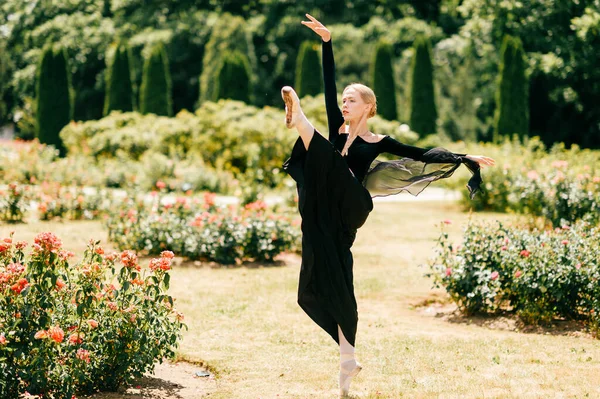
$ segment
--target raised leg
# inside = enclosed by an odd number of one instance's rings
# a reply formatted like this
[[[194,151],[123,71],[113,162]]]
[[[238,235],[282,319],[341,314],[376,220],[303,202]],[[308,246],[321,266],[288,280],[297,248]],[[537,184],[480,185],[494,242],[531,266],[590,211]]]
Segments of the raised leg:
[[[285,103],[286,115],[286,126],[290,129],[295,127],[297,130],[302,140],[304,145],[307,150],[314,134],[315,130],[314,126],[311,124],[303,113],[299,102],[299,98],[291,86],[284,86],[281,91],[282,97]]]

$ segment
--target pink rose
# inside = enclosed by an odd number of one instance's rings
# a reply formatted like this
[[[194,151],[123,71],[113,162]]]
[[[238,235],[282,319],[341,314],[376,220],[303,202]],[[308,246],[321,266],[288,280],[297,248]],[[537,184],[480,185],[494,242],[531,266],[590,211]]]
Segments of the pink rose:
[[[492,279],[490,280],[494,280],[498,279],[499,275],[500,274],[496,271],[492,272],[490,278]]]

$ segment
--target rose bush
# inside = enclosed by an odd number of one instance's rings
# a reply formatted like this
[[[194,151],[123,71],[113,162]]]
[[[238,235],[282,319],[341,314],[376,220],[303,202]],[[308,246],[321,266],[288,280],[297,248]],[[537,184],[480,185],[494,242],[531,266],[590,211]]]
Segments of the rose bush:
[[[300,234],[299,221],[296,216],[275,213],[269,210],[264,202],[259,201],[242,206],[216,206],[214,202],[214,194],[206,194],[204,202],[186,197],[179,197],[173,202],[164,203],[158,194],[152,204],[132,200],[121,202],[121,208],[115,207],[106,220],[109,232],[109,239],[115,243],[118,248],[131,248],[151,255],[159,253],[164,250],[170,250],[179,255],[193,259],[203,259],[228,264],[249,260],[262,261],[272,261],[274,257],[285,251],[298,250]]]
[[[23,222],[28,208],[30,197],[29,187],[25,186],[21,186],[14,183],[8,185],[7,190],[0,190],[0,221],[4,221],[10,223],[18,223]]]
[[[78,393],[89,393],[101,390],[113,390],[152,369],[155,362],[173,355],[183,326],[181,314],[174,309],[174,299],[166,293],[169,285],[169,270],[173,254],[165,250],[159,258],[151,260],[149,269],[140,267],[136,254],[130,251],[107,255],[97,242],[90,242],[81,262],[74,266],[68,263],[74,254],[63,249],[60,239],[50,232],[37,235],[29,255],[25,255],[26,242],[13,242],[12,236],[0,241],[0,376],[0,398],[16,398],[26,393],[45,398],[70,398]]]
[[[497,167],[483,169],[483,192],[477,194],[472,201],[468,196],[468,192],[461,187],[463,205],[469,209],[505,212],[511,212],[543,218],[555,228],[581,219],[596,223],[600,222],[600,151],[581,149],[574,145],[568,150],[560,143],[548,149],[536,138],[530,138],[526,146],[513,141],[507,141],[500,145],[482,144],[471,144],[461,146],[457,143],[448,147],[457,153],[486,154],[496,159]],[[457,173],[458,179],[447,179],[443,184],[457,188],[463,185],[468,177],[466,171],[458,169]]]
[[[483,312],[495,312],[501,309],[516,312],[525,323],[549,322],[554,318],[580,319],[587,321],[596,332],[600,321],[600,290],[598,282],[600,275],[600,229],[582,221],[574,225],[543,231],[489,224],[470,224],[465,231],[463,245],[456,245],[450,242],[448,235],[443,229],[438,241],[437,258],[430,263],[434,285],[443,287],[462,310],[468,313]]]

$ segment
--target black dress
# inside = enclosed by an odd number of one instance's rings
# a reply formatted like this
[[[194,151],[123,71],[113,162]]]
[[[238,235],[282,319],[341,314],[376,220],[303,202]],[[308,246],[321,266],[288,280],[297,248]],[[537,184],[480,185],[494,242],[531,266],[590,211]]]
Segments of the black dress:
[[[475,174],[468,184],[473,195],[481,182],[478,165],[460,155],[441,149],[426,149],[405,145],[387,136],[377,143],[367,142],[358,136],[350,147],[346,158],[340,154],[349,135],[337,133],[344,122],[337,102],[332,45],[331,41],[323,43],[323,68],[329,132],[329,141],[316,131],[307,151],[300,137],[296,142],[290,157],[284,164],[284,168],[296,182],[299,196],[299,211],[302,218],[302,261],[298,291],[298,303],[304,311],[339,344],[338,324],[349,343],[354,346],[358,319],[357,305],[353,285],[353,259],[351,250],[357,231],[365,222],[373,207],[372,196],[387,195],[407,191],[416,195],[432,181],[450,176],[461,163],[465,163]],[[380,153],[390,153],[403,158],[394,161],[380,162],[374,160]]]

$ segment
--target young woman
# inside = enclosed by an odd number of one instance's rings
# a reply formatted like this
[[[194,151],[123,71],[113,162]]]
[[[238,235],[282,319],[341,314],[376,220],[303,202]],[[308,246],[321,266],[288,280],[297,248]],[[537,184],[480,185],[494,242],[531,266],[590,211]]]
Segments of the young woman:
[[[366,120],[375,115],[377,106],[373,90],[361,84],[351,84],[343,90],[342,111],[338,108],[335,79],[335,70],[330,31],[307,13],[308,21],[301,22],[323,38],[323,69],[329,133],[329,141],[320,135],[303,114],[296,93],[288,85],[281,90],[286,109],[286,127],[297,129],[300,136],[293,148],[291,156],[284,164],[284,169],[296,180],[299,196],[299,209],[302,219],[302,261],[298,292],[298,303],[307,314],[340,345],[340,366],[339,383],[341,396],[347,396],[351,380],[362,368],[355,358],[354,349],[358,318],[357,305],[353,287],[353,260],[351,250],[357,231],[364,223],[373,207],[372,197],[407,191],[417,195],[432,181],[448,177],[463,163],[474,173],[468,185],[472,196],[477,192],[481,183],[479,166],[494,165],[494,160],[487,157],[455,154],[439,148],[431,150],[405,145],[388,136],[377,135],[369,131]],[[374,160],[381,153],[389,153],[403,158],[394,161],[380,162]]]

